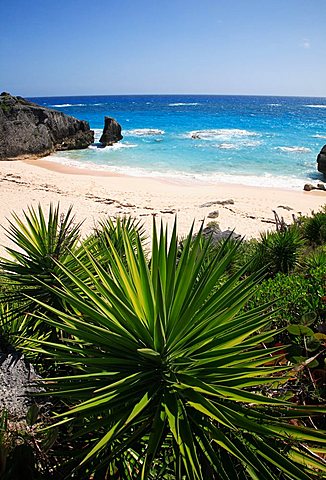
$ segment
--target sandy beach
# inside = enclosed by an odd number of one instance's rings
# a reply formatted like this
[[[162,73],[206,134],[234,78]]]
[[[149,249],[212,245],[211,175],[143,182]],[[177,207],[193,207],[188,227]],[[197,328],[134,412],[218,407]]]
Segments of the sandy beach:
[[[78,221],[84,220],[83,229],[84,234],[90,231],[99,219],[106,216],[129,215],[142,220],[149,235],[151,230],[153,216],[172,225],[176,214],[178,219],[178,231],[180,236],[186,235],[194,219],[196,229],[204,219],[206,223],[217,220],[222,230],[233,229],[247,238],[258,237],[261,232],[268,229],[275,229],[273,209],[289,223],[293,215],[308,214],[313,210],[317,210],[326,203],[326,192],[319,191],[310,192],[253,187],[225,184],[205,185],[148,178],[132,177],[100,172],[93,172],[65,167],[45,159],[20,161],[0,161],[0,225],[5,228],[12,211],[20,214],[27,206],[41,204],[45,206],[51,202],[55,203],[60,202],[63,212],[72,204]],[[0,245],[9,245],[4,229],[0,228]],[[218,211],[218,216],[214,218],[212,213]],[[220,203],[232,199],[224,205]]]

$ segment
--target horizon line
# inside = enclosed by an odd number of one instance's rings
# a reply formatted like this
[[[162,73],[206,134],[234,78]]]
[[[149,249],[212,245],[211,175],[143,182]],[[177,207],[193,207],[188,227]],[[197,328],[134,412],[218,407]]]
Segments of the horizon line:
[[[86,94],[82,94],[62,95],[58,94],[44,95],[24,95],[28,98],[54,98],[59,97],[63,98],[74,97],[113,97],[140,96],[180,96],[217,96],[221,97],[225,96],[242,97],[265,97],[288,98],[326,98],[326,96],[321,95],[292,95],[270,94],[248,94],[214,93],[139,93],[103,94]],[[16,96],[23,96],[21,95],[13,95]]]

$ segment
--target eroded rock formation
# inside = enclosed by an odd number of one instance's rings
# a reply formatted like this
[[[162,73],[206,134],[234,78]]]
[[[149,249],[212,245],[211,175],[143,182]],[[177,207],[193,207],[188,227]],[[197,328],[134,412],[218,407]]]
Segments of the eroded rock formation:
[[[322,173],[326,176],[326,145],[324,145],[317,157],[317,165],[318,171]]]
[[[105,122],[103,131],[102,135],[100,139],[100,143],[105,146],[110,146],[122,139],[123,137],[121,134],[121,127],[119,123],[114,119],[110,117],[105,117]]]
[[[13,96],[5,92],[0,95],[0,160],[11,159],[27,155],[45,156],[57,150],[81,149],[86,148],[94,141],[94,133],[90,128],[88,122],[79,120],[60,112],[37,105],[22,98]]]

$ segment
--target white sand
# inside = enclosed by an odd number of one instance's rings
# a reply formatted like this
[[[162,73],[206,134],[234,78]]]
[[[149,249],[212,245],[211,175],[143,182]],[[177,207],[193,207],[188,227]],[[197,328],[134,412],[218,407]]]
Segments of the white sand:
[[[177,213],[179,235],[186,235],[193,220],[197,229],[204,218],[206,223],[213,220],[207,218],[210,212],[218,210],[219,216],[215,219],[223,230],[229,228],[249,238],[259,236],[260,232],[269,229],[275,229],[273,209],[289,223],[293,215],[306,214],[318,209],[326,203],[326,192],[307,192],[224,184],[208,185],[171,182],[150,178],[131,177],[99,172],[87,172],[62,166],[46,160],[32,160],[28,161],[0,161],[0,224],[5,227],[12,211],[19,213],[29,205],[35,206],[39,203],[45,206],[59,201],[63,211],[67,209],[69,205],[73,205],[77,220],[85,220],[83,227],[84,234],[90,230],[99,218],[107,216],[129,215],[142,219],[149,234],[152,227],[152,216],[172,224]],[[222,201],[232,199],[235,204],[202,206],[209,202]],[[4,230],[0,228],[0,245],[9,245]],[[280,207],[291,207],[291,211]]]

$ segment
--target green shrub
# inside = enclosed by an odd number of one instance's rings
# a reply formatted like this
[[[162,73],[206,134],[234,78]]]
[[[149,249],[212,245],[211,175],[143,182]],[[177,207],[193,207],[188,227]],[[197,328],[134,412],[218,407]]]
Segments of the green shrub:
[[[310,243],[320,245],[326,243],[326,213],[322,212],[316,212],[312,217],[308,218],[304,221],[304,233],[305,237]]]
[[[255,271],[265,268],[269,275],[274,275],[280,272],[286,274],[292,271],[297,264],[299,256],[300,250],[303,246],[304,242],[298,228],[294,226],[284,231],[279,231],[262,233],[260,239],[257,243],[252,259],[252,269]]]
[[[72,450],[85,468],[85,461],[93,461],[88,471],[105,468],[109,476],[126,480],[158,478],[201,480],[205,478],[282,479],[310,480],[317,477],[320,470],[326,470],[318,456],[302,449],[301,444],[316,446],[326,439],[322,432],[289,422],[291,418],[310,416],[321,411],[312,407],[301,407],[276,396],[280,387],[288,378],[283,366],[267,366],[271,356],[278,358],[279,348],[262,348],[262,343],[271,339],[274,332],[268,330],[269,320],[264,304],[244,313],[243,308],[253,292],[257,278],[256,274],[240,282],[241,270],[215,289],[232,261],[238,246],[232,246],[226,254],[223,250],[207,262],[208,247],[199,233],[194,242],[190,231],[179,257],[175,225],[170,244],[162,228],[158,238],[154,227],[151,260],[147,262],[141,242],[138,237],[136,252],[127,231],[122,231],[125,259],[121,259],[112,242],[108,242],[106,254],[109,260],[110,271],[106,271],[97,260],[89,256],[92,269],[85,267],[83,277],[89,275],[89,282],[84,282],[64,265],[60,268],[72,282],[55,288],[62,305],[70,304],[71,312],[43,305],[48,311],[41,320],[70,335],[69,341],[50,343],[44,342],[40,347],[56,360],[79,370],[74,374],[50,379],[48,388],[64,400],[70,408],[55,419],[73,428],[73,439],[85,439],[85,449]],[[165,476],[166,464],[173,476]]]

